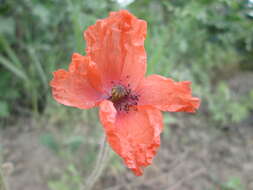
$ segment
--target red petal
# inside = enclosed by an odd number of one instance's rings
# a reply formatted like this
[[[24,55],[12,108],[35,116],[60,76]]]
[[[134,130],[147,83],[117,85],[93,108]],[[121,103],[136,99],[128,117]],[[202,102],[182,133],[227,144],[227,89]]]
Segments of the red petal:
[[[142,168],[146,167],[152,163],[152,160],[155,155],[157,150],[160,145],[160,134],[162,130],[163,126],[162,120],[162,116],[160,111],[150,106],[144,106],[138,107],[137,111],[131,110],[127,113],[117,112],[113,105],[113,103],[105,99],[100,105],[100,120],[104,127],[107,137],[109,143],[113,150],[123,158],[127,167],[131,169],[137,176],[142,175],[143,171]]]
[[[101,81],[100,73],[98,69],[96,64],[93,62],[91,62],[90,57],[86,56],[83,56],[77,53],[74,53],[72,56],[72,61],[69,67],[69,71],[73,73],[74,74],[79,74],[85,77],[89,82],[92,86],[94,88],[98,90],[99,91],[103,92]]]
[[[140,99],[138,104],[143,105],[152,105],[159,109],[163,111],[178,112],[195,112],[195,110],[199,108],[200,103],[200,99],[196,97],[192,97],[191,86],[190,88],[191,82],[187,81],[180,82],[176,82],[171,79],[167,78],[157,75],[151,75],[143,80],[139,87],[138,86],[138,91],[140,95]]]
[[[146,22],[138,19],[126,10],[123,10],[118,12],[112,12],[108,18],[97,21],[95,25],[90,26],[85,32],[84,35],[87,42],[87,46],[86,50],[87,54],[91,57],[92,61],[97,64],[99,69],[102,74],[102,80],[105,85],[110,85],[110,81],[117,81],[122,80],[125,84],[131,83],[134,88],[143,77],[146,71],[146,55],[144,47],[144,42],[146,34]]]
[[[69,72],[62,69],[58,70],[53,73],[54,76],[50,84],[52,88],[52,94],[56,101],[62,104],[69,106],[77,107],[83,109],[87,109],[92,107],[96,105],[101,99],[101,92],[95,89],[90,82],[89,77],[90,75],[93,76],[93,74],[90,74],[89,69],[91,63],[90,58],[77,54],[73,54],[71,63],[69,67]]]

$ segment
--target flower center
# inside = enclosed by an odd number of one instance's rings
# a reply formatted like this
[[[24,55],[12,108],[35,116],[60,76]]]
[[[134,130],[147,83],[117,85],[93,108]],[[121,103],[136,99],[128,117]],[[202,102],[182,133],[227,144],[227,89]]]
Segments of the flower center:
[[[130,108],[133,107],[136,111],[136,107],[135,107],[138,103],[139,98],[140,96],[136,94],[130,89],[130,85],[129,85],[126,87],[122,85],[119,84],[112,87],[111,91],[111,95],[109,98],[109,100],[113,102],[114,105],[117,110],[118,111],[122,111],[129,112]]]
[[[111,91],[111,101],[115,102],[125,97],[128,93],[124,86],[121,85],[117,85],[113,87]]]

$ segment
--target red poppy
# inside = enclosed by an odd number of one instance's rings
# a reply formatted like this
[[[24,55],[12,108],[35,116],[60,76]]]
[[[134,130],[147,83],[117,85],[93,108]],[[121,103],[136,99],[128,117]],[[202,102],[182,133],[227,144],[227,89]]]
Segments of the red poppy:
[[[68,71],[60,69],[54,72],[54,77],[50,84],[52,88],[53,96],[58,103],[83,109],[87,109],[98,106],[100,119],[107,137],[108,142],[114,151],[124,159],[126,165],[137,175],[142,175],[144,167],[150,165],[160,145],[160,134],[163,128],[163,124],[161,111],[180,112],[194,112],[200,106],[200,99],[192,96],[190,81],[176,82],[171,79],[156,75],[144,76],[146,72],[146,54],[144,46],[147,25],[145,21],[138,19],[126,10],[122,10],[117,12],[112,12],[108,18],[98,20],[95,25],[90,26],[83,34],[87,43],[86,56],[74,53]]]

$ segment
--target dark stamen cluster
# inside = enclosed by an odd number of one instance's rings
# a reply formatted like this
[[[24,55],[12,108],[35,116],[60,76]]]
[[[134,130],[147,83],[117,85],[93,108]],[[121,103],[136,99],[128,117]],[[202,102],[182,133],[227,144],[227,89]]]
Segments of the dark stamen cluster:
[[[112,82],[113,86],[114,85],[111,90],[111,94],[109,98],[107,98],[113,102],[115,107],[118,111],[122,111],[129,112],[130,108],[133,107],[136,111],[136,107],[138,103],[139,99],[140,96],[132,91],[130,87],[130,84],[127,85],[127,87],[120,84],[117,84],[117,85]]]

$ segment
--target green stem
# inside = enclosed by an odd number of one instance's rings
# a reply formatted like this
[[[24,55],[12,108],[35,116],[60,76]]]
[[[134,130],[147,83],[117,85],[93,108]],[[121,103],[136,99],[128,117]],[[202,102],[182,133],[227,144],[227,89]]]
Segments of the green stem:
[[[1,168],[0,168],[0,190],[8,190],[6,189],[5,182],[4,182],[4,177],[3,177],[2,171],[1,171]],[[1,166],[0,166],[1,167]]]
[[[99,153],[97,158],[95,167],[94,168],[91,173],[91,174],[87,179],[85,185],[82,189],[85,190],[91,190],[94,185],[101,175],[104,168],[105,167],[109,157],[109,147],[106,142],[106,138],[107,137],[103,136],[102,143],[101,142]]]

